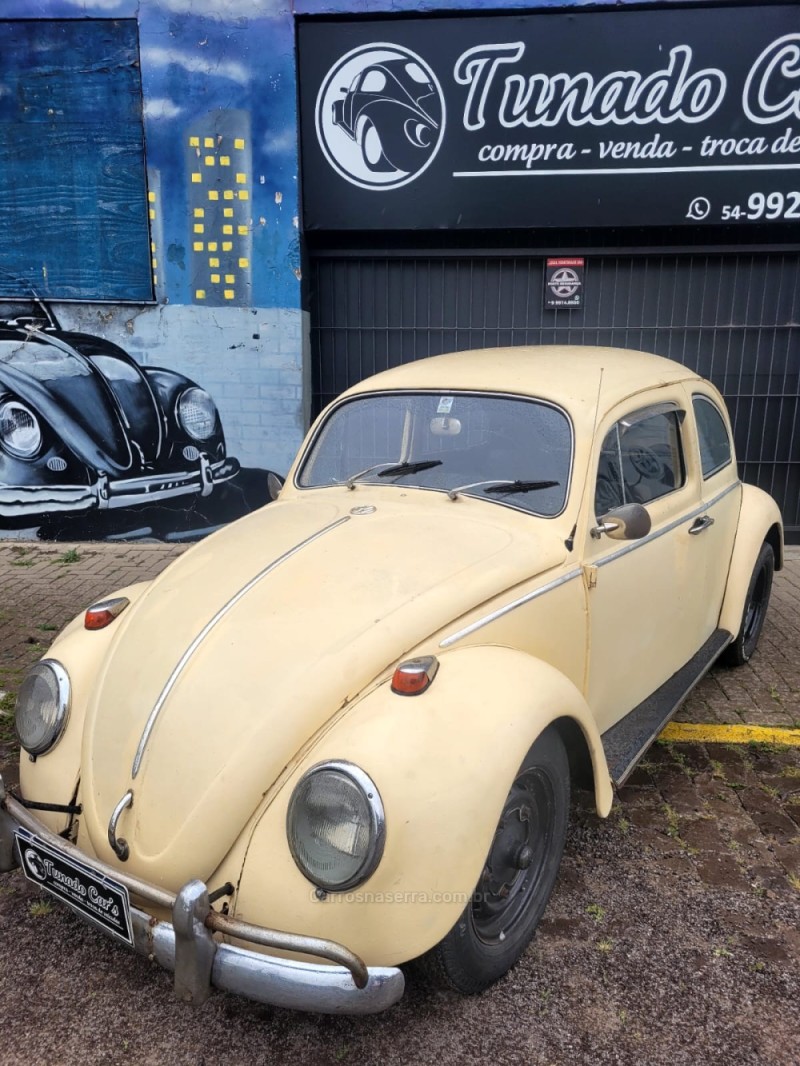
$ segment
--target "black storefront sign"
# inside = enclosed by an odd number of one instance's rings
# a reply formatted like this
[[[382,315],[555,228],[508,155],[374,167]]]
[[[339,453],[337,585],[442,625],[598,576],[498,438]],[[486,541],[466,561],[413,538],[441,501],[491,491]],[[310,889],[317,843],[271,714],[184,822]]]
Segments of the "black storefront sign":
[[[551,257],[546,260],[544,295],[544,309],[555,309],[562,308],[577,309],[583,306],[583,292],[585,260],[581,257]]]
[[[780,221],[796,227],[800,221],[800,27],[796,5],[513,15],[352,21],[306,20],[298,26],[305,228],[312,229],[396,229],[720,225]]]

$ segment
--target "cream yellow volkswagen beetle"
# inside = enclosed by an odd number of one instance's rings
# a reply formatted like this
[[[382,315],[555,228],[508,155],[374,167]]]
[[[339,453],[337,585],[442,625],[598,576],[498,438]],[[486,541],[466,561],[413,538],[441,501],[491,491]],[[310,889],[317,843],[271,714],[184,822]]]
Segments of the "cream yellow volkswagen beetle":
[[[739,481],[726,408],[714,387],[681,365],[652,355],[606,348],[547,347],[469,351],[404,365],[351,388],[319,417],[275,502],[196,545],[155,580],[122,589],[69,624],[21,685],[16,724],[23,753],[19,794],[0,788],[0,871],[15,866],[102,930],[174,971],[177,995],[199,1004],[215,986],[267,1003],[318,1011],[368,1013],[393,1005],[404,992],[403,964],[416,958],[434,979],[467,994],[482,990],[515,964],[533,935],[557,876],[573,786],[593,788],[598,814],[608,815],[613,793],[693,685],[719,656],[740,665],[754,652],[784,547],[779,509],[765,493]]]

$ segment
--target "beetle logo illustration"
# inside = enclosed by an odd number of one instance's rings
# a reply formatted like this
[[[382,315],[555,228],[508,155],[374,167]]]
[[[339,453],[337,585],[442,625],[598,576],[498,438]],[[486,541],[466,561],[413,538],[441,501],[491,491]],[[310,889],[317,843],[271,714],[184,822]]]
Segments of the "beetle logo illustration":
[[[331,166],[350,183],[369,190],[397,188],[414,180],[431,164],[441,145],[445,126],[445,105],[441,87],[434,73],[424,60],[406,48],[386,43],[374,43],[349,51],[328,72],[318,93],[315,116],[317,137],[322,150]]]
[[[45,866],[39,854],[31,848],[26,848],[24,855],[28,870],[40,881],[44,881],[47,875]]]

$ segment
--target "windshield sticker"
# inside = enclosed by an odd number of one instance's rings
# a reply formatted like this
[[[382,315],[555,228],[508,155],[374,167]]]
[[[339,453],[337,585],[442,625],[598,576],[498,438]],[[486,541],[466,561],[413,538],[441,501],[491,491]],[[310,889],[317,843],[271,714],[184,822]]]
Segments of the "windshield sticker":
[[[450,414],[453,404],[453,397],[441,397],[438,404],[437,410],[437,414]]]

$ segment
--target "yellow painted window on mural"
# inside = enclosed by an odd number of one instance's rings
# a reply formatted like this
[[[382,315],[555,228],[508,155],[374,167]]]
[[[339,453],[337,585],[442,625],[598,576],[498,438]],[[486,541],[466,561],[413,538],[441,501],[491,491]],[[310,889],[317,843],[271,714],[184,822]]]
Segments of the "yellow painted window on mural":
[[[213,137],[204,137],[204,148],[213,148],[215,144]]]
[[[245,140],[241,138],[236,138],[234,141],[234,147],[240,150],[245,148]]]
[[[235,296],[234,290],[230,289],[224,289],[224,298],[227,300],[234,300]]]
[[[232,200],[234,197],[234,192],[231,190],[225,190],[223,193],[223,198],[226,200]]]
[[[230,157],[226,155],[220,156],[220,165],[225,166],[230,166]]]
[[[238,172],[235,179],[237,184],[246,184],[246,173]]]
[[[156,269],[158,265],[158,262],[156,258],[152,258],[152,269]]]
[[[222,250],[225,251],[231,251],[233,246],[231,241],[230,242],[224,241],[226,242],[222,242]]]
[[[202,179],[202,175],[198,172],[192,172],[191,177],[191,183],[201,183]]]
[[[189,147],[200,147],[200,138],[196,136],[191,136],[189,139]]]
[[[233,217],[234,213],[234,208],[230,207],[223,208],[223,213],[224,217],[229,218]]]
[[[150,220],[154,220],[156,216],[156,214],[155,210],[151,209],[149,209],[149,216]]]
[[[210,167],[216,165],[216,160],[214,156],[206,155],[204,161],[205,165]]]
[[[240,225],[236,228],[239,235],[244,236],[249,233],[249,229],[247,225]]]
[[[218,273],[212,273],[210,276],[211,282],[216,284],[220,282],[220,274]]]
[[[156,197],[155,192],[149,190],[148,195],[148,201],[152,203],[154,203],[156,199]]]
[[[226,274],[225,276],[225,280],[226,284],[233,284],[235,281],[235,275],[231,274]]]
[[[195,218],[203,218],[205,214],[204,208],[195,207],[193,213]]]
[[[239,258],[238,262],[239,268],[246,269],[250,267],[249,259],[243,257]]]
[[[209,266],[212,268],[220,266],[220,262],[219,258],[215,257],[209,257]]]
[[[214,252],[218,250],[218,242],[208,242],[208,252]]]
[[[204,233],[204,223],[195,223],[193,227],[193,232],[199,234]]]
[[[195,295],[197,299],[204,299],[206,296],[206,291],[203,289],[197,289]]]
[[[249,194],[248,190],[239,190],[238,196],[241,201],[245,201],[249,200]]]
[[[193,250],[196,252],[202,252],[204,249],[204,245],[202,241],[194,241],[193,244]]]
[[[229,235],[229,234],[233,235],[233,225],[227,224],[222,226],[222,230],[223,234]]]
[[[210,190],[208,193],[208,199],[211,201],[217,201],[219,198],[219,192],[216,190]]]

